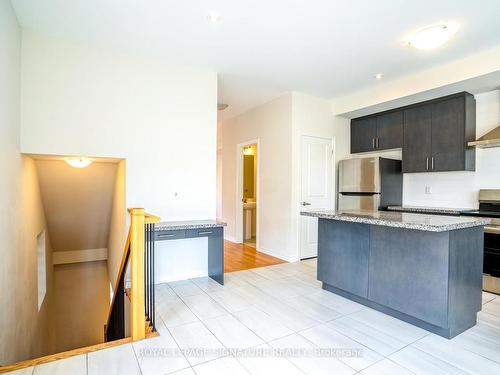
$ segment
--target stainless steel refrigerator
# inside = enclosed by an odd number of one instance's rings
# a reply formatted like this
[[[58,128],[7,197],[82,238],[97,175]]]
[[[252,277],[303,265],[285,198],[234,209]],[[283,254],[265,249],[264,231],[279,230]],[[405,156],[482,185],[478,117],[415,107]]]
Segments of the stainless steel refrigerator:
[[[402,165],[401,160],[397,160],[379,157],[368,157],[342,160],[339,162],[338,205],[338,210],[375,210],[384,209],[390,206],[402,206]]]

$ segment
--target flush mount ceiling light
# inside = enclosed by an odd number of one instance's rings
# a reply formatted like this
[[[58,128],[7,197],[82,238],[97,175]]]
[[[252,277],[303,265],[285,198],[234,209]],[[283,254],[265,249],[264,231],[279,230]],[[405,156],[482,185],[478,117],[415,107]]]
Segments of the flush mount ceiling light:
[[[216,13],[209,13],[207,16],[207,21],[210,23],[215,24],[220,22],[222,18],[221,15],[220,15]]]
[[[383,78],[383,74],[382,73],[378,73],[373,76],[373,77],[378,80],[379,80]]]
[[[64,160],[66,161],[66,163],[75,168],[84,168],[88,166],[92,163],[92,160],[87,158],[68,158]]]
[[[418,30],[407,38],[407,44],[412,47],[422,50],[428,50],[436,48],[444,44],[458,31],[459,25],[455,22],[445,22],[426,26]]]

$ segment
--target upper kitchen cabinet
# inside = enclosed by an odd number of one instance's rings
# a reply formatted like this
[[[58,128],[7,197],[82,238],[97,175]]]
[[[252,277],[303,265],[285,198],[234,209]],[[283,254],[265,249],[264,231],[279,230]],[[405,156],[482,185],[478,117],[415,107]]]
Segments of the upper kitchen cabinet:
[[[470,93],[462,93],[426,102],[420,105],[412,106],[405,110],[403,157],[403,172],[410,173],[416,172],[471,171],[475,170],[475,149],[467,147],[467,143],[475,138],[475,99]]]
[[[351,153],[356,153],[401,148],[403,144],[403,111],[393,111],[374,116],[360,118],[351,120]]]
[[[376,128],[376,120],[372,117],[367,118],[355,119],[351,120],[351,153],[355,153],[371,151],[375,150]]]

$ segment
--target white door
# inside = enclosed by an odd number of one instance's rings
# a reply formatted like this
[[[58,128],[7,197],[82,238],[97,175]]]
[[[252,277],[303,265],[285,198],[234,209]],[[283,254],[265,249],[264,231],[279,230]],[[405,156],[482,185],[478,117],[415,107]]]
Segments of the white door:
[[[329,209],[333,208],[332,189],[333,191],[333,152],[332,139],[321,138],[303,135],[301,138],[301,185],[300,189],[301,193],[300,207],[300,211]],[[318,236],[318,219],[304,216],[300,216],[300,258],[302,259],[317,256]]]

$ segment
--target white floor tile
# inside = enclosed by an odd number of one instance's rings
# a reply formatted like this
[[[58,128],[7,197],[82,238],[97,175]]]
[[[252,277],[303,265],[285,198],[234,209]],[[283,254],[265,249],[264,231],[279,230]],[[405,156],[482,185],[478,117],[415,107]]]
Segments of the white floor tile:
[[[204,362],[218,358],[221,354],[219,352],[225,348],[208,329],[200,321],[171,328],[170,331],[173,337],[181,349],[189,351],[184,354],[192,366]]]
[[[256,306],[263,311],[268,314],[277,319],[284,325],[288,328],[294,331],[300,331],[314,326],[320,324],[320,322],[300,312],[282,301],[267,301],[262,303],[258,303]]]
[[[461,370],[449,363],[441,360],[412,346],[408,346],[388,357],[388,358],[405,368],[406,368],[416,374],[421,375],[468,375],[465,371]]]
[[[191,279],[191,281],[195,284],[201,289],[206,292],[215,292],[219,291],[224,290],[224,286],[220,284],[211,278],[209,277],[198,277],[200,278]]]
[[[182,298],[185,303],[190,309],[199,319],[204,320],[216,317],[223,315],[228,314],[228,311],[223,308],[220,304],[206,294],[201,294]]]
[[[197,375],[221,375],[225,374],[232,375],[248,375],[248,371],[233,357],[223,357],[192,367]]]
[[[474,374],[489,374],[500,373],[500,364],[494,362],[480,355],[471,352],[462,348],[452,340],[448,340],[444,338],[434,335],[430,335],[411,345],[448,363],[465,371]]]
[[[204,293],[202,289],[201,289],[194,283],[189,280],[186,280],[189,282],[178,284],[172,287],[173,291],[180,297],[184,297],[202,294]]]
[[[252,347],[262,344],[264,342],[260,338],[243,324],[231,315],[226,315],[204,321],[205,324],[208,328],[225,347],[233,349],[240,349]]]
[[[430,334],[429,332],[420,328],[395,318],[372,309],[367,308],[349,315],[350,318],[391,336],[404,343],[409,344]]]
[[[496,298],[495,299],[487,303],[482,306],[482,311],[496,316],[499,317],[500,317],[500,299]]]
[[[279,299],[285,299],[297,296],[300,294],[290,284],[284,281],[285,279],[280,280],[268,280],[261,282],[255,284],[256,287],[265,293]]]
[[[328,326],[338,331],[344,335],[360,343],[384,356],[387,356],[402,348],[408,344],[380,330],[375,329],[368,325],[350,318],[351,317],[346,316],[328,323]]]
[[[267,280],[266,278],[260,275],[249,270],[243,270],[245,271],[240,271],[229,273],[225,273],[226,277],[229,276],[240,280],[250,284],[254,284],[254,283]]]
[[[189,363],[185,357],[180,353],[179,348],[175,341],[166,329],[161,329],[160,336],[149,339],[138,341],[133,343],[134,350],[140,366],[143,375],[169,374],[169,373],[190,367]]]
[[[330,292],[323,290],[318,290],[313,293],[306,296],[308,298],[329,308],[337,311],[342,314],[349,314],[366,308],[362,305],[342,297]]]
[[[131,344],[126,344],[94,352],[88,353],[88,375],[100,375],[104,374],[109,375],[140,375],[141,373],[133,348]]]
[[[317,288],[321,288],[322,284],[322,282],[318,280],[317,279],[317,275],[315,271],[311,271],[313,272],[305,272],[298,274],[297,273],[294,277],[310,284],[314,287]]]
[[[328,349],[347,349],[351,351],[338,358],[343,362],[358,371],[360,371],[368,367],[383,358],[383,357],[374,351],[351,339],[326,325],[320,325],[301,332],[299,333],[310,341],[321,348]],[[358,350],[360,356],[356,356]]]
[[[331,320],[336,319],[342,316],[340,313],[325,306],[316,302],[311,300],[304,296],[299,296],[284,300],[287,304],[296,309],[316,320],[322,322],[326,322]]]
[[[323,374],[327,375],[331,374],[342,375],[347,375],[355,373],[355,370],[332,356],[326,356],[326,353],[319,355],[317,351],[314,350],[318,348],[313,343],[298,334],[293,334],[277,340],[270,342],[269,345],[274,348],[283,350],[286,353],[293,353],[286,358],[306,374],[312,374],[319,375]]]
[[[238,287],[245,286],[249,285],[249,283],[237,275],[231,274],[233,273],[227,273],[229,274],[225,274],[224,283],[224,289],[226,290]]]
[[[87,358],[86,353],[82,355],[75,356],[56,361],[47,363],[35,366],[33,374],[36,375],[64,375],[68,374],[81,375],[87,375]]]
[[[482,311],[481,310],[478,314],[478,322],[480,322],[484,324],[487,324],[493,327],[500,328],[500,317],[495,315],[490,314]]]
[[[383,360],[378,362],[362,371],[360,374],[367,375],[412,375],[413,373],[405,368],[395,363],[388,359]]]
[[[244,298],[247,301],[252,304],[262,303],[268,301],[274,301],[273,297],[263,292],[263,291],[252,285],[247,285],[242,287],[238,287],[231,290],[233,292]]]
[[[288,275],[286,275],[282,273],[271,269],[267,267],[260,267],[262,268],[257,268],[251,269],[251,272],[253,272],[269,280],[274,280],[286,277]]]
[[[273,340],[292,334],[293,331],[281,324],[280,320],[269,315],[255,307],[254,307],[232,314],[246,326],[260,337],[266,342]]]
[[[248,357],[240,356],[238,357],[238,361],[253,375],[268,375],[272,374],[293,375],[304,375],[304,373],[289,361],[286,358],[273,356],[265,354],[258,356],[246,356]],[[273,349],[267,344],[250,350],[252,351],[257,350],[265,350],[269,351]]]
[[[158,311],[164,323],[167,327],[172,327],[184,324],[198,321],[198,319],[182,300],[176,300],[170,301],[161,307]]]
[[[196,375],[193,369],[191,368],[186,368],[188,369],[181,370],[168,375]]]
[[[453,343],[454,343],[467,350],[487,358],[500,364],[500,342],[497,336],[496,338],[492,335],[488,335],[480,334],[480,332],[477,328],[476,331],[472,330],[476,327],[473,328],[459,335],[452,339]],[[472,333],[477,331],[477,334]]]
[[[210,296],[227,310],[230,312],[235,312],[243,310],[249,308],[252,304],[246,299],[232,290],[231,290],[226,290],[220,291],[213,293],[209,293]]]
[[[482,304],[484,304],[491,301],[497,297],[499,297],[495,294],[483,291],[482,294]]]

